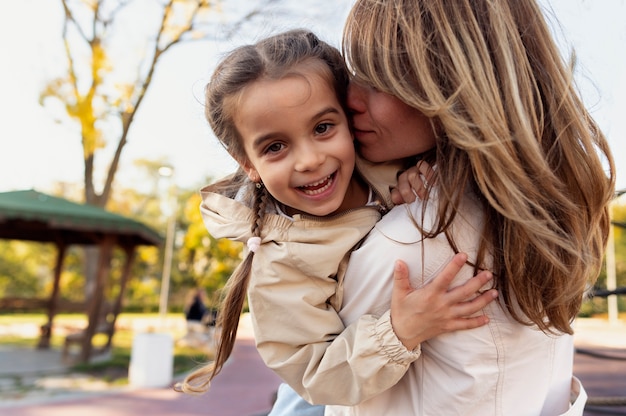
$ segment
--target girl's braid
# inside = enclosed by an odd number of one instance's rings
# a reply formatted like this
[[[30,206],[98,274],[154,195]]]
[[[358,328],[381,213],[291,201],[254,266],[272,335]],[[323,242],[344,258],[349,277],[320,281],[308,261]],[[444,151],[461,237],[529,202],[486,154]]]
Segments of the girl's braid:
[[[264,216],[269,200],[268,192],[262,184],[257,184],[254,189],[253,206],[253,211],[255,215],[252,225],[251,231],[253,236],[260,237],[262,229],[262,225]]]

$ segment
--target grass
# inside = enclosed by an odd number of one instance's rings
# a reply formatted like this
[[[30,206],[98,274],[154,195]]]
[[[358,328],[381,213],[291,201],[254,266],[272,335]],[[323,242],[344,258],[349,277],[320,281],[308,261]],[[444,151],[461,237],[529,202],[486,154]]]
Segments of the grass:
[[[116,331],[113,338],[111,352],[106,360],[85,364],[78,364],[72,367],[70,371],[89,375],[112,385],[123,385],[128,383],[128,370],[130,363],[133,338],[135,333],[132,329],[134,320],[158,320],[158,314],[121,314],[117,322],[122,324],[116,326]],[[173,372],[176,376],[187,372],[212,358],[205,352],[196,348],[179,346],[174,343]],[[55,329],[51,341],[51,348],[61,349],[66,335],[59,330],[55,336],[56,328],[84,328],[87,323],[85,316],[80,314],[61,314],[54,317]],[[33,325],[37,328],[48,320],[44,314],[12,314],[10,315],[0,315],[0,326],[19,325]],[[21,336],[18,334],[12,334],[9,330],[7,334],[0,334],[0,344],[29,348],[36,348],[38,337]],[[169,331],[175,340],[183,336],[185,332],[184,324],[182,327],[178,326]],[[103,346],[106,341],[105,335],[98,335],[93,338],[94,347]],[[180,314],[170,316],[166,319],[173,319],[180,318]]]

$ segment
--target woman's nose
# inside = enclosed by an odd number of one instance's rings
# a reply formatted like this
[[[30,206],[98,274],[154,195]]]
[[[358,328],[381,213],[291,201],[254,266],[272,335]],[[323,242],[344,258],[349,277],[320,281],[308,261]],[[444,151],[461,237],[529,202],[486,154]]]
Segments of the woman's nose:
[[[366,109],[366,100],[365,87],[364,87],[356,82],[351,81],[348,87],[347,100],[347,104],[349,109],[357,113],[364,112]]]

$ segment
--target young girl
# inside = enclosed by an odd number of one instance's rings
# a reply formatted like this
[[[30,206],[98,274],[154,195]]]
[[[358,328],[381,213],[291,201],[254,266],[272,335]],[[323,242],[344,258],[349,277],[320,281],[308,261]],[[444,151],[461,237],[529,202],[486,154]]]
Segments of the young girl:
[[[371,381],[383,389],[392,386],[419,355],[419,349],[409,350],[396,337],[387,312],[384,316],[365,316],[347,330],[338,315],[342,299],[341,286],[348,254],[371,229],[390,205],[389,187],[395,182],[398,164],[384,164],[374,167],[358,160],[359,174],[354,173],[355,155],[351,133],[344,109],[349,76],[340,53],[308,31],[294,30],[234,50],[218,65],[206,91],[207,117],[215,133],[241,167],[234,175],[203,189],[202,211],[208,231],[216,238],[225,237],[246,242],[248,251],[244,261],[228,282],[227,293],[219,317],[222,333],[215,362],[190,374],[180,386],[183,391],[194,393],[206,391],[232,351],[239,319],[246,293],[259,350],[266,363],[280,374],[287,370],[306,382],[307,374],[326,368],[350,372],[344,365],[347,356],[361,357],[371,375]],[[446,283],[441,290],[446,296],[443,308],[435,305],[409,326],[408,330],[436,334],[455,329],[472,328],[488,322],[485,316],[465,317],[479,310],[494,298],[493,290],[463,303],[489,280],[489,274],[484,272],[463,287],[448,292]],[[459,313],[454,316],[440,311],[458,305]],[[450,280],[449,272],[442,274],[444,282]],[[374,342],[360,343],[358,339],[370,339]],[[319,364],[319,368],[310,368],[309,363]],[[285,305],[293,305],[293,309],[285,310]]]

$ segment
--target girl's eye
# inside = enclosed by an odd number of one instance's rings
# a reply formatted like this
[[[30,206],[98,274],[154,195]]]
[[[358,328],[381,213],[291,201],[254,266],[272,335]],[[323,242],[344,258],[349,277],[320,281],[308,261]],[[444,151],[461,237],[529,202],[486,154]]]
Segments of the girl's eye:
[[[267,147],[266,146],[265,153],[276,153],[281,151],[284,147],[284,145],[280,143],[272,143],[272,144]]]
[[[319,134],[323,134],[329,131],[332,126],[332,124],[330,123],[319,123],[315,128],[315,133]]]

